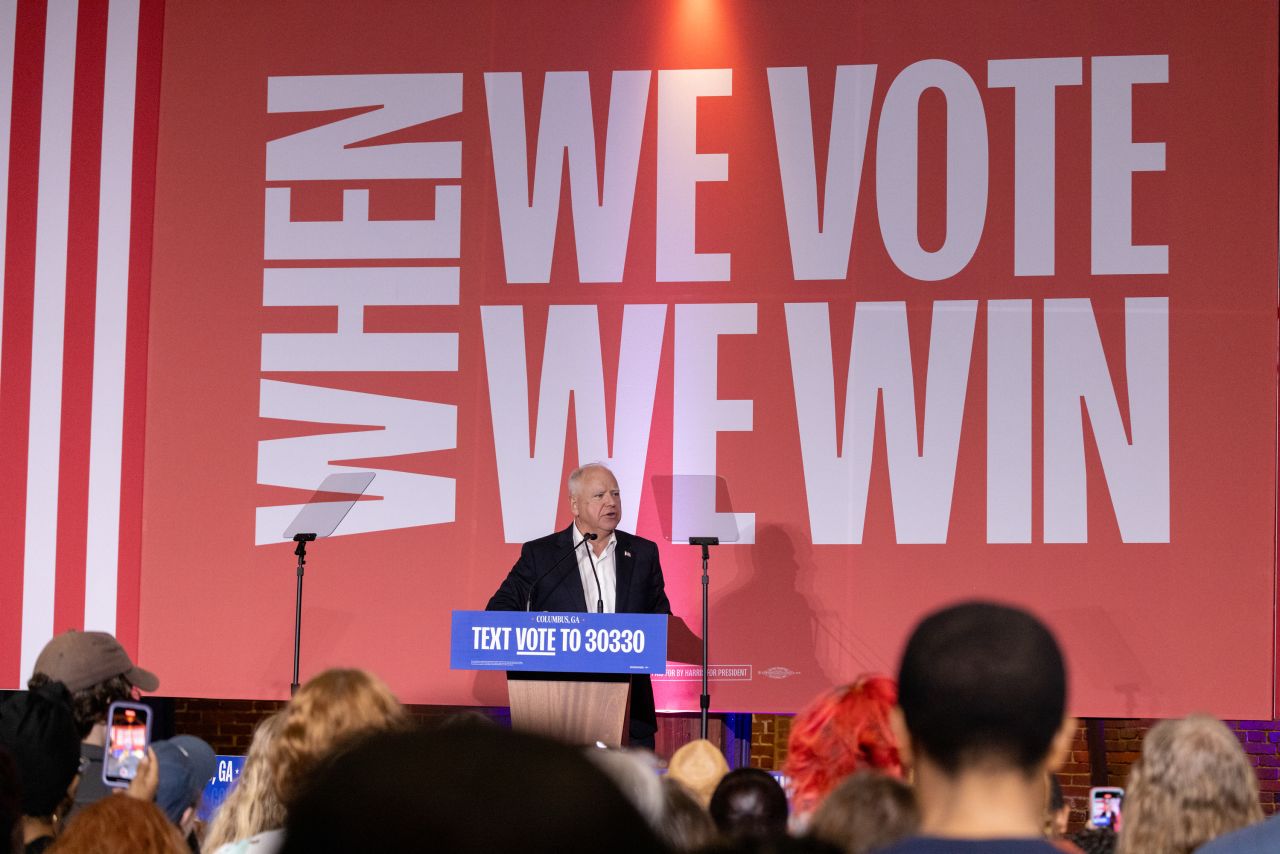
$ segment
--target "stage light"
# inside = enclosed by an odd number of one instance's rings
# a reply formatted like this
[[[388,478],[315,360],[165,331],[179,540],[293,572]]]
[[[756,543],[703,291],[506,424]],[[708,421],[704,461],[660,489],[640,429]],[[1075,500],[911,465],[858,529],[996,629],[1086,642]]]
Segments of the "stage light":
[[[679,53],[689,57],[691,62],[725,62],[725,52],[735,40],[730,36],[733,28],[729,13],[730,9],[723,0],[677,0],[670,7],[670,45]]]

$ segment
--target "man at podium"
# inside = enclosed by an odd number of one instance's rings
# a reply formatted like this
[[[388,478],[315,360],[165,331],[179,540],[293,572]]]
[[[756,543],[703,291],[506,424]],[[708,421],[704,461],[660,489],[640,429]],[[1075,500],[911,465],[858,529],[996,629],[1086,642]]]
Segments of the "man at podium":
[[[486,606],[486,610],[533,610],[537,611],[671,614],[656,543],[616,529],[620,519],[621,501],[618,483],[612,472],[603,464],[591,463],[574,470],[568,478],[568,498],[574,521],[568,528],[522,545],[520,557]],[[647,675],[631,676],[629,737],[631,745],[653,747],[657,725],[651,681]]]

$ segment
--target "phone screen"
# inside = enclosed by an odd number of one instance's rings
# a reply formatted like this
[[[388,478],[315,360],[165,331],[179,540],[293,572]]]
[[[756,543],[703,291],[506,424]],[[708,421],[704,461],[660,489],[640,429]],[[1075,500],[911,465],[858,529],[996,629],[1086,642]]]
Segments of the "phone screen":
[[[1124,790],[1117,787],[1098,787],[1091,790],[1090,795],[1090,824],[1097,828],[1108,828],[1119,831],[1121,823],[1121,809],[1124,796]]]
[[[113,703],[109,711],[103,773],[104,781],[113,785],[126,785],[136,776],[139,763],[145,757],[150,737],[150,711],[148,707],[138,704]]]

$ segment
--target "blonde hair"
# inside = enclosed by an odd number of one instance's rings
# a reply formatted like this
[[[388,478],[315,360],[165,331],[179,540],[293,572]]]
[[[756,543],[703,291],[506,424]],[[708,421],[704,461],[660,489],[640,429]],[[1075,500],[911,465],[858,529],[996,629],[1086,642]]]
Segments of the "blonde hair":
[[[1118,854],[1187,854],[1209,840],[1262,819],[1257,780],[1235,735],[1219,720],[1205,715],[1191,715],[1184,719],[1163,721],[1152,728],[1144,740],[1141,757],[1131,769],[1117,849]]]
[[[264,831],[283,827],[285,811],[274,791],[271,767],[266,755],[269,746],[278,734],[284,722],[283,712],[278,712],[262,720],[257,726],[240,775],[234,787],[215,814],[202,842],[202,850],[213,851],[223,845],[251,837]]]
[[[321,759],[346,742],[360,735],[378,730],[394,728],[403,724],[407,716],[403,707],[385,684],[374,675],[359,669],[330,669],[316,676],[303,685],[282,712],[284,719],[280,732],[267,749],[275,794],[286,808],[297,794],[301,782]]]

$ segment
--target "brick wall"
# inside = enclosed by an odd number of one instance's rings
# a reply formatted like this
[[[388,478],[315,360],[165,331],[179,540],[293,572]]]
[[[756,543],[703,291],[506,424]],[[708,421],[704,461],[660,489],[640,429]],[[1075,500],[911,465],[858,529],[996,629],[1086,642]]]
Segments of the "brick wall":
[[[767,770],[781,770],[787,756],[787,744],[790,734],[791,716],[758,714],[752,716],[751,739],[751,766]]]
[[[196,735],[209,742],[219,754],[243,754],[248,748],[256,723],[284,706],[281,701],[175,699],[174,732]],[[1280,721],[1230,721],[1226,722],[1239,739],[1259,779],[1261,806],[1267,814],[1275,813],[1280,792]],[[1145,719],[1108,719],[1101,722],[1105,755],[1106,785],[1125,786],[1130,767],[1140,754],[1142,741],[1154,721]],[[1071,813],[1072,828],[1082,826],[1086,816],[1094,762],[1089,747],[1086,722],[1082,721],[1060,778]],[[768,770],[781,770],[785,761],[792,716],[757,714],[751,719],[750,765]],[[699,736],[698,715],[660,715],[657,739],[657,754],[667,759],[681,745]],[[409,706],[410,713],[426,726],[460,714],[481,714],[499,721],[510,721],[507,709],[436,706]],[[728,738],[723,718],[712,715],[708,733],[711,742],[725,749]]]
[[[1064,800],[1070,808],[1069,827],[1074,830],[1083,827],[1088,814],[1088,793],[1092,785],[1091,778],[1092,767],[1088,741],[1086,723],[1082,720],[1078,727],[1065,763],[1059,774],[1059,782],[1063,789]]]
[[[1238,721],[1229,723],[1241,741],[1259,780],[1262,808],[1268,814],[1274,814],[1280,804],[1280,721]]]
[[[1259,781],[1260,801],[1263,811],[1269,815],[1277,812],[1277,795],[1280,791],[1280,721],[1264,720],[1225,721],[1240,741]],[[1140,754],[1142,740],[1155,721],[1146,719],[1118,719],[1105,721],[1108,785],[1124,786],[1129,769]]]
[[[260,721],[283,707],[284,701],[218,700],[179,698],[174,701],[173,732],[194,735],[205,740],[221,755],[241,755],[247,751],[255,728]],[[667,760],[678,747],[699,737],[701,727],[699,714],[664,714],[659,717],[659,730],[655,739],[656,754]],[[412,705],[407,707],[414,719],[426,726],[441,722],[453,716],[479,714],[501,723],[510,723],[509,711],[502,707],[489,708]],[[728,750],[730,739],[722,716],[712,715],[708,722],[708,740],[723,750]],[[785,737],[782,742],[785,751]]]
[[[174,714],[174,729],[176,733],[193,735],[207,741],[219,755],[242,755],[248,750],[254,728],[259,721],[283,707],[283,702],[275,701],[181,699],[175,699]]]
[[[1226,721],[1239,739],[1258,777],[1261,806],[1266,814],[1277,812],[1277,796],[1280,792],[1280,721]],[[1144,719],[1107,719],[1102,722],[1105,754],[1106,785],[1125,787],[1130,767],[1140,755],[1143,738],[1155,721]],[[1092,785],[1093,758],[1089,749],[1086,722],[1082,720],[1060,778],[1067,803],[1071,806],[1071,827],[1082,828],[1088,809],[1088,792]],[[753,766],[771,770],[781,768],[786,759],[786,743],[790,730],[790,717],[782,715],[754,715],[752,723],[751,761]]]

